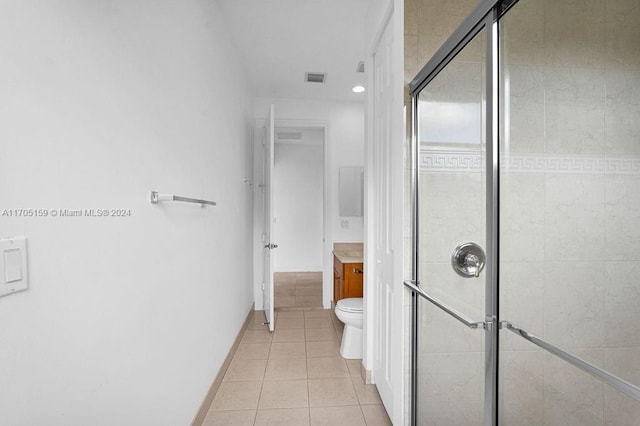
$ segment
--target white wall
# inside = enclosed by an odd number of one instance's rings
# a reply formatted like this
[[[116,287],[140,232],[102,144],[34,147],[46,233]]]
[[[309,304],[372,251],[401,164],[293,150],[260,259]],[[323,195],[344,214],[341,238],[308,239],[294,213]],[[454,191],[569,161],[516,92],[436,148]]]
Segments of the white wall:
[[[0,208],[37,208],[52,209],[117,208],[130,209],[131,217],[90,217],[0,218],[0,236],[24,235],[28,236],[30,290],[0,299],[0,425],[184,425],[190,423],[252,305],[251,263],[252,225],[252,192],[242,177],[252,178],[252,114],[245,79],[215,2],[154,0],[101,2],[37,0],[26,2],[5,0],[0,7],[0,147]],[[173,203],[151,205],[147,199],[150,189],[217,200],[217,208]]]
[[[323,251],[324,267],[324,291],[323,302],[325,309],[330,307],[332,284],[332,250],[333,242],[363,242],[363,218],[340,218],[338,210],[338,169],[343,166],[364,166],[364,103],[356,102],[319,101],[292,99],[259,98],[254,100],[254,114],[259,127],[264,120],[270,104],[275,104],[276,126],[285,124],[290,127],[303,124],[308,128],[312,122],[318,127],[326,127],[325,166],[325,242]],[[262,251],[259,230],[254,244],[255,252],[255,270],[259,272],[262,267]],[[256,176],[260,176],[262,164],[260,138],[255,137],[255,164]],[[256,307],[262,307],[261,274],[257,273],[254,277]],[[256,230],[262,227],[261,210],[261,195],[256,190],[255,205],[256,214],[255,221]],[[341,227],[341,220],[346,220],[348,224],[347,229]]]
[[[289,143],[276,143],[275,150],[274,187],[274,211],[277,233],[275,237],[279,247],[275,259],[275,271],[280,272],[313,271],[321,271],[323,263],[322,255],[323,243],[323,216],[324,132],[317,129],[301,131],[303,140]]]

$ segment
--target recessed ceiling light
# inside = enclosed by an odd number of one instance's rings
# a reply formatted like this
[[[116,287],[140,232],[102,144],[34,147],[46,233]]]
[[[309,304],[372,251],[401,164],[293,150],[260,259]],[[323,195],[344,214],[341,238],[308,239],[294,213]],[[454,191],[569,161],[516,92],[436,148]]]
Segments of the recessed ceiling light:
[[[356,93],[361,93],[365,91],[365,88],[363,86],[357,85],[352,88],[352,91]]]

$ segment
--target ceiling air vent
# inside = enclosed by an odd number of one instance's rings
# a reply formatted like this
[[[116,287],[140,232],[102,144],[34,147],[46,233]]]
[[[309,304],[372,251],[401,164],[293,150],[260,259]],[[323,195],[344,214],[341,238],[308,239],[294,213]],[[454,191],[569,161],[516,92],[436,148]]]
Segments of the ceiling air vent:
[[[306,72],[305,75],[305,82],[314,83],[325,83],[327,74],[325,73],[320,73]]]
[[[365,69],[365,66],[364,61],[360,61],[357,65],[356,72],[359,73],[364,73]]]

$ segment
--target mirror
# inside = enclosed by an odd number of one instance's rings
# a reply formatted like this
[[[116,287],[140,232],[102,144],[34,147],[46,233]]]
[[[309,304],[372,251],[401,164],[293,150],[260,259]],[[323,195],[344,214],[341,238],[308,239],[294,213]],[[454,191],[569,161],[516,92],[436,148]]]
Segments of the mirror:
[[[344,216],[363,217],[363,198],[364,176],[364,171],[363,167],[341,167],[339,170],[339,212],[340,216]]]

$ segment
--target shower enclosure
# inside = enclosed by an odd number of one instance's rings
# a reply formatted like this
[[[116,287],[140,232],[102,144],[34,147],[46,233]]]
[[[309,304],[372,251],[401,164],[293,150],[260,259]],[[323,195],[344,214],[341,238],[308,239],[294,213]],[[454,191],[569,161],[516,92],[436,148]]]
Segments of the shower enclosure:
[[[424,425],[640,425],[640,0],[489,0],[480,2],[410,84],[413,109],[413,189],[414,209],[413,280],[404,283],[413,295],[412,381],[412,424]]]

